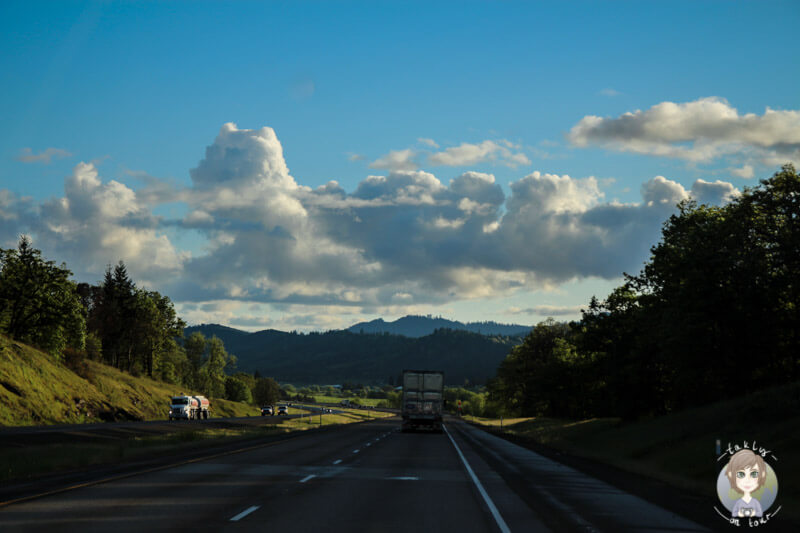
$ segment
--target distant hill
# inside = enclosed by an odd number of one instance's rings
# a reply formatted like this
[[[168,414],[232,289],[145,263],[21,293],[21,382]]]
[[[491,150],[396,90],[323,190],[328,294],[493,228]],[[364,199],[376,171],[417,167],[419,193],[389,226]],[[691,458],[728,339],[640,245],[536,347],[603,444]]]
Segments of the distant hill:
[[[417,338],[385,333],[354,333],[347,331],[302,334],[268,330],[250,333],[214,325],[202,325],[185,328],[185,336],[198,331],[209,337],[214,334],[223,341],[228,352],[238,357],[238,370],[249,372],[257,371],[263,376],[273,377],[279,381],[300,384],[356,382],[367,384],[395,383],[403,369],[412,368],[444,370],[447,384],[460,385],[466,381],[481,384],[495,375],[497,367],[514,345],[521,343],[522,336],[488,336],[461,330],[439,329],[429,335]]]
[[[523,336],[529,333],[532,327],[518,324],[501,324],[493,321],[466,323],[449,320],[441,317],[421,316],[406,316],[391,322],[387,322],[380,318],[369,322],[364,322],[353,325],[346,330],[355,333],[388,333],[410,337],[420,337],[432,334],[437,329],[450,329],[467,331],[484,335]]]

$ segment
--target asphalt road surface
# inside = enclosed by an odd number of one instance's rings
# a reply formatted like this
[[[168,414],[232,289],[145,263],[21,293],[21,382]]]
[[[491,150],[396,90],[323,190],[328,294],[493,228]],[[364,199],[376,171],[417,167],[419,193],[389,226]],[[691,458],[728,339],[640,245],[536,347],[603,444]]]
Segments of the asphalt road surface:
[[[204,460],[99,483],[6,506],[0,508],[0,531],[114,531],[189,531],[386,532],[627,531],[706,531],[701,526],[528,450],[454,420],[448,421],[445,433],[400,433],[398,418],[393,418],[305,433],[291,439]]]

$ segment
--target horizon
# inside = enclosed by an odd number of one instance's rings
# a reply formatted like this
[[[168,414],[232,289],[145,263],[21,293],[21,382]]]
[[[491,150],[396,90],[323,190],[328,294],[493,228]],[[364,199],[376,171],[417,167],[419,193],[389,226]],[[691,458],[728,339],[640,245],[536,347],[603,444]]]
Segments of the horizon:
[[[299,333],[325,333],[329,331],[346,331],[353,327],[362,324],[380,321],[386,324],[393,324],[404,318],[420,318],[433,320],[442,319],[451,322],[456,322],[466,326],[472,325],[491,324],[501,326],[533,328],[535,324],[504,323],[491,320],[472,322],[467,322],[459,321],[440,316],[434,317],[430,315],[425,316],[421,315],[406,315],[394,320],[389,321],[380,317],[357,322],[342,328],[327,330],[294,331],[279,330],[274,328],[258,329],[254,329],[250,330],[231,326],[226,324],[214,323],[187,324],[184,329],[195,327],[212,326],[218,326],[248,333],[255,333],[263,331],[278,331],[286,333],[291,333],[295,331]]]
[[[194,3],[46,2],[35,4],[11,1],[0,4],[0,64],[5,95],[0,104],[6,127],[0,131],[0,248],[11,248],[26,234],[47,259],[66,264],[78,282],[99,283],[106,267],[124,261],[134,282],[169,297],[186,323],[216,323],[242,330],[321,331],[346,328],[375,316],[391,321],[409,315],[441,315],[462,322],[538,323],[548,318],[576,321],[593,296],[603,299],[629,274],[640,272],[677,202],[690,200],[722,206],[790,162],[800,167],[800,71],[793,69],[800,47],[793,35],[800,22],[800,6],[792,1],[723,3],[683,1],[639,3],[413,2],[206,3],[201,10]]]

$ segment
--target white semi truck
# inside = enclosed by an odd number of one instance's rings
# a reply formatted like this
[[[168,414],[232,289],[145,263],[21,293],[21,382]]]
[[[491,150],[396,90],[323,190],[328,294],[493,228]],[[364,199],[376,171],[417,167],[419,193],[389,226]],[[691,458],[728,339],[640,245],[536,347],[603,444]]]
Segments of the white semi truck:
[[[402,431],[406,431],[421,428],[442,432],[442,420],[444,373],[440,371],[420,370],[403,370],[402,417]]]
[[[209,414],[210,402],[206,397],[197,395],[189,396],[181,393],[181,395],[173,396],[170,401],[169,420],[178,419],[184,419],[188,420],[199,419],[209,419]]]

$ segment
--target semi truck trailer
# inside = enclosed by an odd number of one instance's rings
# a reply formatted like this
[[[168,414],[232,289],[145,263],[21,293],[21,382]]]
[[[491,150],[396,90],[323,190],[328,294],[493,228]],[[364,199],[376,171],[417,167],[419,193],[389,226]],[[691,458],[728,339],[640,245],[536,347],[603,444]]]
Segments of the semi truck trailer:
[[[442,420],[444,373],[440,371],[422,370],[403,370],[402,411],[402,432],[419,429],[424,429],[442,432]]]
[[[210,402],[206,397],[197,395],[190,396],[182,394],[181,395],[173,396],[170,401],[169,420],[178,419],[184,419],[188,420],[199,419],[209,419],[209,414]]]

